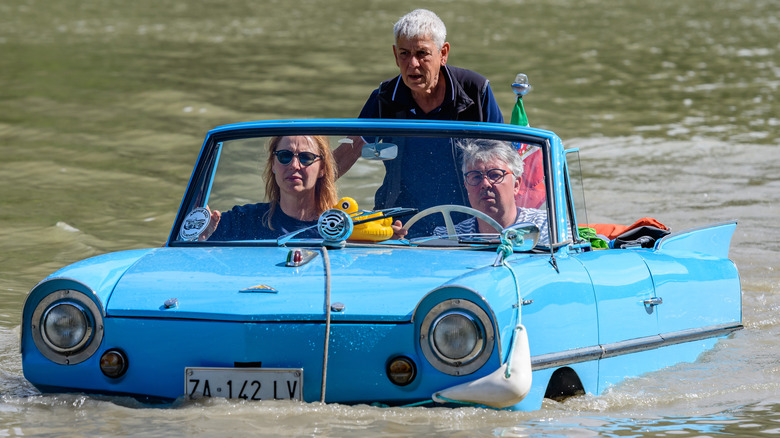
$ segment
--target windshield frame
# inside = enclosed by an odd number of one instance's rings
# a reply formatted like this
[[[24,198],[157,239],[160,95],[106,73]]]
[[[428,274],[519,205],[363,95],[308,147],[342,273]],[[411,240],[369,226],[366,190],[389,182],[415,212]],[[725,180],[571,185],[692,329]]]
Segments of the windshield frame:
[[[356,119],[338,120],[293,120],[243,123],[223,126],[209,131],[202,147],[168,239],[167,246],[176,247],[187,246],[277,246],[277,240],[228,241],[224,242],[198,241],[185,241],[178,238],[179,232],[187,214],[198,204],[203,205],[204,197],[209,195],[224,141],[276,136],[307,135],[381,137],[401,136],[420,137],[483,138],[530,144],[541,149],[545,174],[545,187],[547,199],[545,206],[547,211],[551,244],[557,243],[556,208],[556,192],[553,180],[556,176],[553,170],[552,145],[561,142],[553,133],[539,129],[490,123]],[[285,246],[318,246],[322,244],[321,239],[291,239]],[[395,247],[405,247],[411,245],[399,242],[390,244]]]

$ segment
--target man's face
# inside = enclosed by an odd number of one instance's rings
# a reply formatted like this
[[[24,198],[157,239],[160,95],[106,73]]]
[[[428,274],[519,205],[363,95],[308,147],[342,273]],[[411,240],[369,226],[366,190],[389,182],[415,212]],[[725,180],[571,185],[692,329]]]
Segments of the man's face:
[[[477,185],[465,184],[471,207],[487,214],[505,227],[512,224],[516,216],[515,195],[520,191],[520,180],[510,173],[510,168],[502,161],[494,159],[486,162],[477,162],[467,168],[467,173],[471,171],[483,172],[482,176]],[[491,169],[499,169],[507,172],[501,181],[497,183],[492,181],[486,175]]]
[[[396,63],[400,69],[401,76],[405,84],[414,92],[427,92],[431,90],[437,85],[441,66],[446,64],[449,47],[448,43],[444,44],[440,51],[429,37],[408,39],[401,36],[393,47]]]

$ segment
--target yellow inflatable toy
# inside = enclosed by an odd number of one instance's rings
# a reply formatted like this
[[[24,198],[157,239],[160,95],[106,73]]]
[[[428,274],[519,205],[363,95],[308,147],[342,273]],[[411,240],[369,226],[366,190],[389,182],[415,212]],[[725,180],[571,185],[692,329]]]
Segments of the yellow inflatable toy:
[[[380,212],[363,211],[359,210],[357,202],[352,197],[342,197],[334,208],[344,211],[353,219],[353,231],[348,239],[350,241],[370,241],[375,242],[389,240],[393,235],[393,231],[391,227],[393,217],[382,217],[384,213]],[[380,219],[370,220],[377,217],[381,217]],[[367,220],[369,222],[360,223]]]

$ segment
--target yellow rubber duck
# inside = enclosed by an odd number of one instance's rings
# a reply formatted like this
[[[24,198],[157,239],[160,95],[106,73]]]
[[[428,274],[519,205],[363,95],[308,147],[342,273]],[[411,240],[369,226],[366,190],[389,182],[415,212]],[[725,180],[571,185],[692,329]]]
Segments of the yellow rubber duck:
[[[353,231],[348,240],[351,241],[370,241],[375,242],[389,240],[393,235],[391,216],[372,221],[358,224],[353,226]],[[334,207],[347,213],[355,221],[363,221],[371,218],[383,216],[381,212],[377,212],[363,211],[359,210],[357,202],[352,197],[342,197]]]

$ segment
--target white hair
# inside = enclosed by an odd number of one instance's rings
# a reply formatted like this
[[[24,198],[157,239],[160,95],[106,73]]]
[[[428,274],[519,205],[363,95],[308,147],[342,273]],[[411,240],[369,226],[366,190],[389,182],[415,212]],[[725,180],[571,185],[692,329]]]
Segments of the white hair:
[[[395,24],[393,28],[396,44],[401,36],[408,39],[429,37],[434,42],[438,49],[442,48],[446,40],[446,28],[443,22],[434,12],[424,9],[416,9],[400,18]]]
[[[468,139],[459,145],[460,149],[463,153],[462,166],[462,172],[465,174],[469,168],[478,162],[485,163],[495,159],[505,163],[509,169],[514,175],[516,179],[522,176],[524,165],[522,158],[517,149],[508,143],[503,141],[487,139]]]

